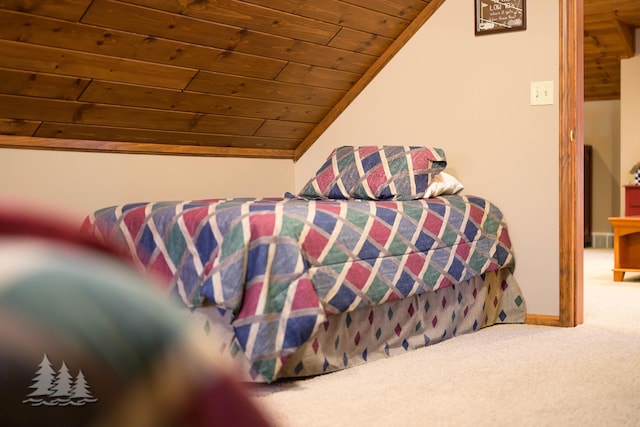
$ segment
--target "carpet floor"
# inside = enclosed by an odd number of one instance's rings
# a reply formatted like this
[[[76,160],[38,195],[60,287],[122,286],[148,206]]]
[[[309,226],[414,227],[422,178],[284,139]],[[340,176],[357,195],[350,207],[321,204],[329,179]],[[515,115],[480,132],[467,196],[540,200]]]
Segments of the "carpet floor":
[[[628,274],[624,282],[612,282],[613,251],[609,249],[586,249],[584,261],[584,323],[572,329],[529,325],[497,325],[401,355],[309,379],[251,387],[251,394],[257,405],[263,409],[277,427],[314,426],[537,426],[640,426],[640,274]]]

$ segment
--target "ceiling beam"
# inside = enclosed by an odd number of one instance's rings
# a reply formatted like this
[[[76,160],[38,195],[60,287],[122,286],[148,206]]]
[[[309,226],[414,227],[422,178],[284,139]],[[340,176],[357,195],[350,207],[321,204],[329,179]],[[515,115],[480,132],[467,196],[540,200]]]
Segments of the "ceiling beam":
[[[109,152],[116,153],[202,156],[250,158],[292,159],[295,150],[251,148],[221,147],[149,143],[138,143],[109,141],[62,139],[15,136],[0,135],[0,148],[11,148],[49,150],[66,150],[92,152]]]
[[[623,22],[618,19],[614,19],[614,23],[618,31],[619,37],[620,35],[621,42],[625,49],[626,54],[620,58],[632,58],[635,54],[635,28],[632,26]]]

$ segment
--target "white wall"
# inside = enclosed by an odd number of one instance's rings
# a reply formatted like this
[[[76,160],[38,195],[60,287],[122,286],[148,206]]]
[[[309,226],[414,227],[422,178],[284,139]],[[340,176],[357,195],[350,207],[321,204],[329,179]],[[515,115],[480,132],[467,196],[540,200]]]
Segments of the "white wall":
[[[634,164],[640,161],[640,111],[640,31],[636,29],[636,53],[634,57],[621,60],[621,129],[620,133],[621,137],[620,152],[620,179],[621,185],[633,184],[633,178],[629,171]],[[621,197],[621,212],[624,212],[624,192]]]
[[[474,3],[467,0],[447,0],[413,38],[295,165],[295,189],[300,189],[335,146],[344,145],[425,145],[443,148],[447,154],[448,170],[464,182],[466,193],[484,196],[498,205],[505,215],[516,254],[516,276],[522,288],[530,313],[554,315],[559,314],[559,189],[558,85],[559,6],[556,0],[527,1],[527,30],[514,33],[474,36]],[[530,81],[554,80],[555,103],[550,106],[529,106]]]
[[[612,228],[607,217],[616,216],[620,214],[620,159],[620,100],[604,100],[602,101],[592,101],[584,103],[584,145],[592,145],[592,231],[599,233],[612,233]]]
[[[0,149],[0,203],[18,203],[26,202],[58,211],[67,215],[79,222],[89,213],[99,208],[129,202],[230,197],[255,197],[282,196],[285,191],[293,191],[293,162],[288,160],[250,159],[123,154],[11,149]]]

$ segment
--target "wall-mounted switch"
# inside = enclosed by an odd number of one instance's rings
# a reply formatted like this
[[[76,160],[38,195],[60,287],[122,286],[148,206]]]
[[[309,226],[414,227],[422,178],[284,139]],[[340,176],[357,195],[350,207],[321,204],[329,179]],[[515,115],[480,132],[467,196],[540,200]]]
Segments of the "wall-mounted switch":
[[[553,105],[553,81],[539,81],[537,82],[530,82],[530,105]]]

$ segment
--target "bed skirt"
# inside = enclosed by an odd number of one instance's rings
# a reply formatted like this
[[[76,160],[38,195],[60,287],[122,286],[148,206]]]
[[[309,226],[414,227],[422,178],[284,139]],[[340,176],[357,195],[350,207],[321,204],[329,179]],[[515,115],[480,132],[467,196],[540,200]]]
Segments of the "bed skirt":
[[[506,268],[487,273],[464,282],[431,292],[416,295],[407,299],[393,301],[376,306],[360,308],[350,312],[329,316],[314,335],[290,357],[279,372],[277,379],[308,377],[331,372],[389,357],[437,343],[464,334],[474,332],[491,325],[503,323],[524,323],[526,308],[521,291],[510,270]],[[231,322],[231,314],[210,305],[188,310],[196,327],[203,332],[203,340],[218,350],[222,356],[243,381],[256,382],[269,382],[252,368],[236,342]]]

